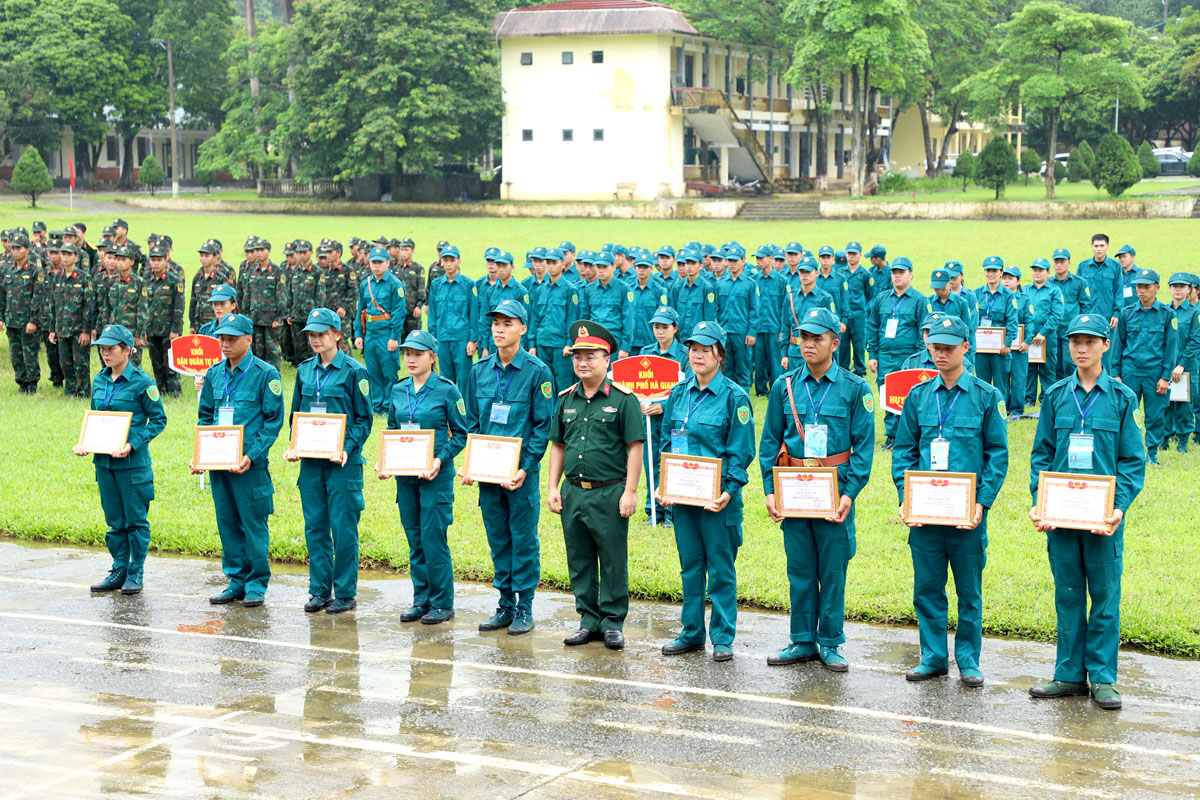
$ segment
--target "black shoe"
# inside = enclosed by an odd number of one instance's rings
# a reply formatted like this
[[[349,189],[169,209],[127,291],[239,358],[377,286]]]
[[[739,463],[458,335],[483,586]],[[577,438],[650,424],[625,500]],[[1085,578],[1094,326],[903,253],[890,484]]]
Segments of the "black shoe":
[[[910,682],[922,682],[937,677],[948,675],[948,668],[933,668],[921,664],[906,673],[906,680]]]
[[[605,647],[611,650],[620,650],[624,648],[625,644],[625,640],[622,631],[615,629],[605,630],[603,636]]]
[[[126,579],[120,590],[122,595],[133,595],[141,593],[143,588],[143,580],[142,573],[131,571],[127,573]]]
[[[563,639],[564,645],[573,647],[584,645],[600,637],[599,633],[582,627],[576,631]]]
[[[327,596],[310,595],[308,600],[304,606],[304,611],[308,613],[317,612],[328,606],[331,602],[331,598]]]
[[[90,587],[90,592],[99,593],[117,590],[121,588],[125,582],[127,570],[124,568],[111,569],[106,578]]]
[[[455,612],[453,608],[446,608],[442,609],[434,608],[420,618],[421,623],[427,625],[439,624],[450,620],[454,618]]]
[[[884,443],[881,447],[881,451],[891,451],[894,447],[894,437],[887,437]]]
[[[248,594],[243,598],[242,603],[243,607],[248,608],[260,607],[264,604],[265,600],[264,596],[259,594]]]
[[[1160,443],[1157,450],[1164,451],[1169,450],[1170,446],[1170,437],[1165,437]]]
[[[668,656],[677,655],[695,651],[700,651],[704,650],[705,646],[703,642],[687,642],[677,639],[676,640],[662,647],[662,654]]]
[[[428,608],[414,606],[401,614],[400,619],[401,621],[406,623],[420,620],[429,610]]]
[[[227,587],[223,592],[218,595],[209,597],[210,604],[217,605],[228,604],[237,601],[242,600],[245,596],[244,592],[237,591],[231,587]]]
[[[357,607],[356,598],[340,598],[334,600],[326,609],[325,613],[329,615],[334,615],[353,610]]]
[[[499,607],[494,615],[487,620],[479,624],[478,630],[482,632],[489,632],[509,627],[512,623],[515,617],[515,612],[511,609]]]
[[[508,627],[508,636],[519,636],[531,632],[535,626],[534,620],[530,611],[525,609],[518,609],[514,619]]]

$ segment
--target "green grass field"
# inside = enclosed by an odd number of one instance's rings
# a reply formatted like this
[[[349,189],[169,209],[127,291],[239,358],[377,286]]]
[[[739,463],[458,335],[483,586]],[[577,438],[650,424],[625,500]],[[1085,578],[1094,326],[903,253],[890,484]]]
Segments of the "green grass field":
[[[536,245],[570,239],[580,247],[598,248],[605,240],[650,246],[696,240],[719,242],[734,238],[748,246],[797,239],[810,248],[853,240],[887,244],[891,256],[906,254],[918,265],[916,287],[926,287],[931,269],[951,257],[969,264],[968,281],[977,286],[982,274],[971,269],[993,251],[1020,265],[1065,244],[1082,259],[1093,231],[1109,232],[1115,245],[1127,241],[1137,246],[1140,264],[1164,272],[1195,268],[1191,256],[1200,246],[1200,227],[1193,220],[1076,222],[703,223],[581,220],[499,220],[291,217],[269,215],[134,213],[124,215],[139,241],[152,231],[173,235],[179,260],[192,272],[198,265],[188,249],[211,235],[222,239],[233,253],[250,232],[269,238],[279,252],[284,239],[389,235],[411,235],[418,243],[417,259],[426,262],[438,238],[450,239],[468,253],[467,272],[479,274],[481,249],[494,243],[517,253]],[[1164,467],[1149,474],[1146,489],[1131,510],[1127,527],[1122,634],[1126,643],[1180,656],[1200,657],[1200,589],[1195,578],[1194,554],[1200,546],[1200,513],[1195,512],[1194,487],[1200,477],[1200,452],[1187,457],[1173,452],[1162,454]],[[0,531],[20,537],[103,546],[104,528],[90,462],[70,455],[84,404],[59,398],[44,374],[38,398],[19,397],[10,378],[0,379],[0,418],[8,421],[0,440],[9,467],[0,471]],[[1047,640],[1054,638],[1053,589],[1042,536],[1028,523],[1028,459],[1035,422],[1017,421],[1009,426],[1012,454],[1009,477],[991,516],[989,563],[985,575],[984,625],[989,633]],[[890,455],[877,452],[873,480],[858,501],[858,552],[850,567],[846,610],[853,619],[912,624],[911,567],[904,528],[896,519],[896,493],[890,478]],[[195,394],[187,384],[182,398],[167,401],[168,428],[153,444],[157,499],[151,509],[154,548],[213,556],[219,549],[210,497],[186,468],[195,416]],[[738,567],[740,595],[746,602],[769,608],[787,608],[787,586],[780,529],[769,521],[762,504],[761,481],[753,478],[744,492],[748,510]],[[678,562],[671,532],[643,525],[640,511],[631,527],[630,570],[632,592],[643,598],[678,599]],[[390,483],[369,478],[361,532],[363,561],[403,570],[408,554]],[[277,492],[271,551],[275,559],[305,560],[300,502],[295,485],[299,467],[282,462],[283,440],[275,448],[272,468]],[[457,574],[464,579],[489,580],[491,567],[474,489],[458,487],[451,545]],[[547,585],[566,588],[568,581],[559,520],[543,509],[541,527],[543,579]],[[82,215],[96,232],[111,218]],[[365,455],[374,460],[379,443],[373,437]],[[285,366],[284,383],[290,392],[294,372]],[[34,215],[8,215],[6,227]],[[765,403],[757,399],[753,411],[761,419]],[[97,575],[104,571],[104,559],[96,557]],[[11,374],[4,357],[0,377]],[[147,590],[157,589],[151,573]]]

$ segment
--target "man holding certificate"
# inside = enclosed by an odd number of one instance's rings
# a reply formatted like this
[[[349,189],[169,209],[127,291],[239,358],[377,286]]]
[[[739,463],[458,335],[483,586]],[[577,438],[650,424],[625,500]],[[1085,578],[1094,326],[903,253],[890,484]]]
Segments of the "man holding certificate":
[[[804,364],[776,381],[772,387],[759,447],[759,462],[768,512],[774,522],[782,522],[790,594],[791,628],[789,645],[768,659],[768,665],[783,665],[819,659],[830,671],[845,672],[849,665],[838,649],[844,642],[844,600],[847,565],[855,552],[854,501],[869,479],[874,449],[874,397],[868,382],[833,362],[839,346],[840,318],[825,308],[811,309],[799,327]],[[776,468],[806,467],[836,468],[837,505],[809,510],[825,513],[793,517],[781,504],[776,494]],[[803,475],[806,480],[820,475]]]
[[[220,594],[210,597],[210,604],[219,605],[241,600],[245,607],[262,606],[270,575],[268,518],[273,512],[273,486],[267,457],[285,421],[279,370],[251,353],[253,325],[249,317],[233,313],[226,315],[213,333],[219,338],[224,359],[208,369],[199,399],[198,425],[241,427],[243,457],[234,468],[209,471],[217,525],[222,545],[222,566],[229,583]],[[203,472],[193,460],[192,472]]]
[[[979,317],[976,334],[976,375],[985,383],[989,383],[1001,389],[1002,394],[1007,388],[1011,349],[1018,337],[1018,320],[1020,305],[1018,298],[1000,283],[1005,265],[1001,257],[993,255],[985,258],[983,265],[986,283],[975,291]]]
[[[166,419],[159,391],[151,378],[129,360],[135,338],[127,328],[117,325],[104,326],[93,345],[98,347],[105,366],[92,382],[91,410],[113,415],[129,414],[126,433],[120,442],[109,441],[103,445],[108,452],[103,452],[84,436],[72,451],[79,457],[91,452],[102,506],[107,526],[106,544],[112,557],[112,566],[106,578],[90,587],[93,592],[121,591],[125,595],[141,593],[143,585],[143,568],[150,540],[150,529],[147,517],[149,505],[154,498],[153,472],[148,443],[165,429]]]
[[[978,669],[982,634],[982,574],[986,561],[988,509],[993,505],[1006,476],[1009,459],[1005,407],[999,390],[963,370],[963,360],[969,347],[967,324],[955,317],[947,317],[931,330],[927,342],[940,375],[911,389],[898,425],[891,472],[901,501],[901,519],[910,526],[909,543],[914,569],[914,607],[918,619],[921,653],[920,663],[906,674],[907,681],[921,681],[948,674],[946,577],[948,565],[953,573],[958,602],[958,620],[955,636],[955,659],[963,684],[974,688],[983,685],[983,673]],[[913,518],[954,520],[944,524],[914,523]]]
[[[305,537],[309,558],[309,598],[303,609],[311,613],[324,609],[332,615],[355,609],[358,566],[358,525],[364,505],[361,447],[369,435],[373,423],[369,380],[364,366],[341,351],[342,321],[335,311],[327,308],[312,309],[302,330],[314,356],[301,362],[297,370],[290,412],[294,443],[283,456],[288,461],[301,461],[298,485],[305,522]],[[342,445],[329,454],[309,455],[313,444],[302,440],[296,414],[317,415],[308,419],[342,427]]]
[[[481,632],[508,628],[508,635],[528,634],[533,628],[532,604],[540,573],[540,556],[537,532],[540,507],[539,466],[546,449],[553,411],[552,377],[547,365],[521,348],[521,338],[527,332],[528,310],[522,302],[509,299],[501,302],[488,313],[491,320],[490,337],[496,348],[473,366],[463,390],[469,434],[521,438],[521,448],[515,476],[500,483],[479,482],[479,502],[495,570],[494,585],[501,597],[495,614],[479,626]],[[475,483],[468,473],[470,457],[463,460],[463,485]]]
[[[563,640],[565,645],[578,646],[602,637],[608,649],[624,648],[623,623],[628,611],[628,518],[634,513],[645,432],[639,402],[628,388],[607,379],[611,353],[618,350],[618,340],[608,329],[587,319],[573,324],[572,360],[579,382],[561,391],[549,434],[551,445],[547,504],[552,513],[561,514],[571,586],[581,618],[580,629]]]
[[[1029,689],[1032,696],[1042,698],[1092,695],[1101,709],[1121,708],[1121,695],[1116,691],[1124,515],[1143,487],[1146,466],[1138,413],[1138,399],[1132,390],[1111,377],[1101,364],[1109,346],[1109,319],[1095,314],[1077,315],[1067,328],[1071,356],[1077,371],[1047,390],[1032,449],[1030,489],[1036,505],[1029,513],[1038,530],[1046,532],[1048,556],[1054,580],[1057,621],[1057,659],[1053,681]],[[1099,511],[1104,521],[1094,530],[1059,527],[1046,523],[1038,513],[1039,477],[1044,471],[1115,477],[1111,516],[1107,507]],[[1042,515],[1065,516],[1059,509],[1042,507]]]

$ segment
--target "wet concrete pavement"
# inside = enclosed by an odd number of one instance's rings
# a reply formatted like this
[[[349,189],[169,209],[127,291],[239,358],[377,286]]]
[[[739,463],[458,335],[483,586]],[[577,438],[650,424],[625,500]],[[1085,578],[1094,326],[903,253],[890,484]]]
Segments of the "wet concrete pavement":
[[[535,603],[536,630],[530,635],[480,634],[475,628],[494,608],[495,593],[487,586],[459,585],[457,619],[439,627],[398,622],[412,592],[406,579],[364,572],[357,611],[338,617],[302,612],[307,580],[303,570],[278,566],[264,608],[211,607],[205,598],[225,585],[216,561],[152,557],[143,596],[91,595],[86,588],[106,570],[106,555],[98,551],[0,543],[0,710],[0,797],[368,798],[383,797],[561,798],[1020,797],[1194,797],[1200,794],[1200,664],[1129,653],[1121,655],[1122,712],[1103,712],[1085,698],[1034,702],[1026,691],[1053,671],[1052,646],[991,639],[984,642],[985,688],[970,691],[952,677],[908,685],[902,673],[917,660],[916,630],[862,625],[848,626],[850,673],[836,676],[816,664],[769,668],[764,658],[787,641],[786,616],[742,611],[733,662],[718,665],[701,652],[667,659],[658,649],[677,632],[677,607],[635,603],[626,630],[628,649],[564,648],[560,639],[578,626],[570,596],[541,592]]]

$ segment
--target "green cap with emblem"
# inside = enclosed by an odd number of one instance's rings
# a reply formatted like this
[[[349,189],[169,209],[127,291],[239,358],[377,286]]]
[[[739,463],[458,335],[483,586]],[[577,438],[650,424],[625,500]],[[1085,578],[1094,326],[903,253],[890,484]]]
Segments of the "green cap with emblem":
[[[331,329],[341,330],[341,319],[336,312],[330,309],[321,307],[323,308],[317,308],[310,312],[306,320],[306,324],[302,331],[306,332],[321,333]]]
[[[697,323],[689,337],[685,340],[684,344],[697,344],[705,346],[720,344],[723,348],[726,341],[726,332],[717,322],[705,320]]]
[[[236,336],[253,335],[253,325],[249,317],[241,314],[235,314],[231,313],[224,316],[221,322],[213,332],[214,336],[229,335]]]
[[[1092,314],[1084,314],[1074,317],[1067,327],[1065,335],[1069,337],[1075,335],[1090,335],[1108,339],[1110,334],[1109,321],[1100,315]]]
[[[438,354],[439,344],[436,338],[426,330],[413,330],[405,339],[401,345],[401,349],[421,351],[431,351],[435,356]]]
[[[930,344],[955,345],[965,342],[970,334],[969,328],[963,320],[956,316],[947,315],[929,328],[929,334],[926,341]]]
[[[990,269],[1003,270],[1005,265],[1003,260],[1000,256],[994,255],[990,255],[985,258],[982,263],[983,269],[987,270]]]
[[[801,321],[799,327],[801,331],[820,335],[829,332],[839,335],[841,322],[837,314],[824,307],[820,307],[809,310]]]
[[[1158,273],[1150,269],[1143,269],[1138,271],[1131,281],[1132,285],[1141,285],[1158,284],[1160,281]]]
[[[92,346],[123,346],[131,348],[134,346],[134,338],[132,332],[124,326],[118,325],[105,325],[101,331],[99,336],[92,342]]]

